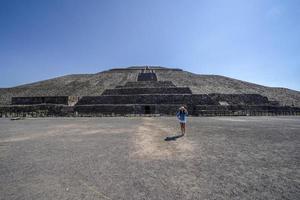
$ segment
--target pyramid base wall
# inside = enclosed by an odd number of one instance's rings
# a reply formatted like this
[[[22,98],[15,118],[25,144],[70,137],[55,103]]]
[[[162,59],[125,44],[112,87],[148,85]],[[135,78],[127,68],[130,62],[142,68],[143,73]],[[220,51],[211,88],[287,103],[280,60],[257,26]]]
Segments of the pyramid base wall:
[[[22,105],[0,106],[0,117],[91,117],[114,116],[175,116],[176,113],[180,104],[159,104],[161,105],[153,104],[125,104],[115,105],[111,104],[93,105],[82,105],[76,106],[58,105],[54,104],[50,105]],[[222,106],[190,106],[188,108],[190,116],[266,116],[289,115],[300,115],[300,108],[296,107],[282,106],[267,106],[263,105],[259,106],[240,105]]]

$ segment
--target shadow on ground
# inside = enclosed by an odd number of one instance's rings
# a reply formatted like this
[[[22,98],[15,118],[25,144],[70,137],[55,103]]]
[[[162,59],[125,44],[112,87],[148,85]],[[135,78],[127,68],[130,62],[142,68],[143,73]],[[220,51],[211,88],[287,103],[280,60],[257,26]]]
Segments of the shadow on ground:
[[[180,135],[168,136],[163,140],[168,141],[175,141],[179,138],[183,137],[185,135],[181,134]]]

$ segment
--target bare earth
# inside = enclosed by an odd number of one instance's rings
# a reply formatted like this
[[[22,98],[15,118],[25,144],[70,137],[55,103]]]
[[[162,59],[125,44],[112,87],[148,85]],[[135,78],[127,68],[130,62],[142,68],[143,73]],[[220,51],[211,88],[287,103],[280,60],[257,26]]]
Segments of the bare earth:
[[[130,118],[47,118],[12,121],[8,119],[0,119],[0,200],[25,199],[31,200],[38,199],[137,199],[258,199],[300,199],[300,117],[237,117],[189,118],[187,126],[188,136],[169,141],[164,141],[165,137],[179,134],[179,125],[174,117],[140,118],[136,117]]]

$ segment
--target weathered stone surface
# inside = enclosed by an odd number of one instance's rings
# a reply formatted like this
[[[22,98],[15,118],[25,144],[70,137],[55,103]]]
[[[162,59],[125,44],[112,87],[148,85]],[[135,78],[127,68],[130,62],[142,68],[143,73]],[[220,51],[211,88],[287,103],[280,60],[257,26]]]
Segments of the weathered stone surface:
[[[139,73],[137,81],[157,81],[157,77],[156,75],[153,71],[149,72],[145,72],[141,71],[143,72]]]
[[[72,116],[76,117],[85,116],[93,117],[102,116],[115,116],[138,115],[175,115],[178,108],[182,104],[110,104],[103,104],[81,105],[72,106],[58,105],[20,105],[4,106],[0,107],[0,117],[48,117],[59,116],[63,117]],[[187,105],[189,113],[189,115],[196,116],[249,116],[272,115],[300,115],[300,108],[285,106],[286,107],[278,106],[257,106],[235,105],[228,106],[206,105],[199,106]]]
[[[79,98],[74,96],[42,96],[38,97],[12,97],[12,104],[15,105],[24,105],[41,104],[56,104],[71,105],[75,105],[77,102]]]
[[[186,87],[171,87],[167,88],[124,88],[108,89],[103,92],[102,95],[128,95],[147,94],[192,94],[190,88]]]
[[[213,94],[209,94],[209,97],[213,99],[214,101],[219,102],[226,102],[230,105],[242,104],[243,105],[259,105],[270,104],[268,98],[258,94],[223,94],[211,93]]]
[[[99,96],[84,96],[80,97],[68,96],[51,96],[29,97],[12,97],[12,104],[17,106],[8,106],[0,107],[0,116],[95,116],[108,116],[131,115],[174,115],[179,107],[183,105],[187,106],[190,115],[199,116],[217,116],[262,115],[299,115],[300,108],[289,106],[280,106],[278,102],[269,100],[268,98],[259,94],[223,94],[219,93],[201,94],[193,94],[189,87],[177,87],[172,81],[157,81],[158,78],[154,70],[147,68],[139,73],[135,81],[130,81],[111,89],[107,89]]]
[[[135,82],[132,81],[128,82],[127,82],[123,85],[118,85],[114,88],[158,88],[162,87],[165,88],[176,87],[173,82],[169,81],[139,81],[141,82],[133,81]]]
[[[1,106],[0,109],[0,115],[3,117],[18,117],[16,116],[25,117],[43,117],[64,116],[74,116],[74,108],[73,106],[49,104],[47,105],[43,105],[39,104],[41,105],[21,105]]]
[[[232,105],[226,106],[206,105],[199,105],[195,107],[194,112],[193,114],[199,116],[249,116],[278,115],[300,115],[300,108],[296,107],[284,106],[260,105]]]
[[[161,94],[159,95],[155,94],[153,95],[147,94],[143,95],[114,95],[92,96],[87,96],[83,97],[78,101],[77,105],[101,104],[182,104],[193,104],[198,105],[196,104],[209,105],[213,105],[217,104],[216,102],[212,100],[209,96],[204,94],[202,95],[196,95],[174,94],[167,94],[165,95]]]
[[[127,82],[132,81],[136,81],[138,74],[143,67],[125,68],[115,70],[109,70],[94,74],[77,74],[65,76],[10,88],[0,88],[0,105],[9,105],[11,102],[11,97],[24,96],[99,96],[106,89],[110,89],[114,88],[118,85],[123,85]],[[172,81],[177,86],[181,86],[190,87],[190,88],[194,94],[207,94],[212,93],[233,94],[239,94],[243,93],[252,94],[256,93],[267,97],[271,101],[276,101],[280,103],[280,105],[300,106],[300,92],[284,88],[276,88],[263,86],[226,77],[217,75],[201,75],[192,73],[185,71],[169,68],[165,68],[149,67],[155,70],[159,81]]]
[[[136,82],[139,72],[146,67],[144,66],[138,66],[136,67],[132,67],[105,71],[93,74],[74,74],[24,85],[11,88],[0,88],[0,105],[7,105],[11,104],[11,97],[56,96],[99,96],[104,90],[114,88],[119,85],[122,86],[127,82]],[[188,87],[192,90],[193,94],[208,94],[212,93],[231,94],[259,94],[266,97],[271,101],[277,101],[281,105],[296,106],[300,107],[300,92],[284,88],[278,88],[268,87],[226,77],[217,75],[202,75],[176,69],[150,66],[155,72],[159,81],[171,81],[174,85],[182,87]]]

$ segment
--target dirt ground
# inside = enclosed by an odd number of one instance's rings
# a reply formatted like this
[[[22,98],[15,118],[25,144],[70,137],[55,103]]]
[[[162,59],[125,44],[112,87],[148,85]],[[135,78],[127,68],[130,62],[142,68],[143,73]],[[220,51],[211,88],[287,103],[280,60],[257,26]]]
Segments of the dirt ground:
[[[180,133],[179,124],[174,117],[158,117],[154,118],[140,117],[115,117],[111,118],[49,118],[29,119],[14,121],[7,119],[0,119],[0,200],[21,199],[31,200],[40,199],[46,200],[51,199],[127,199],[162,199],[167,200],[184,199],[300,199],[300,117],[192,117],[188,118],[187,131],[187,136],[168,141],[163,140],[168,136],[174,136]]]

